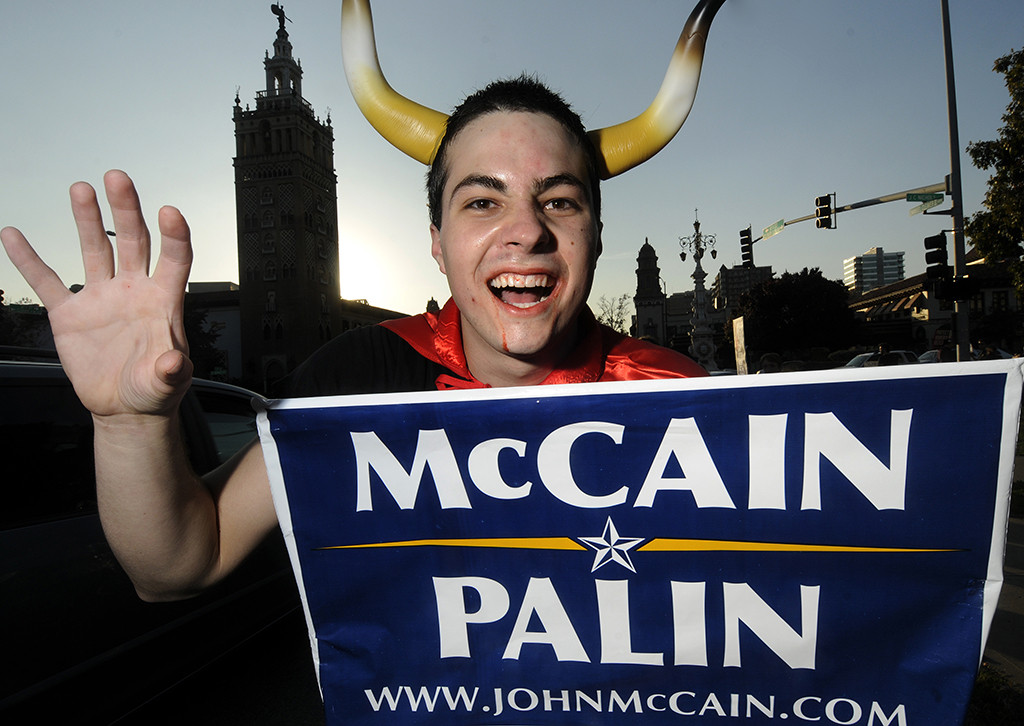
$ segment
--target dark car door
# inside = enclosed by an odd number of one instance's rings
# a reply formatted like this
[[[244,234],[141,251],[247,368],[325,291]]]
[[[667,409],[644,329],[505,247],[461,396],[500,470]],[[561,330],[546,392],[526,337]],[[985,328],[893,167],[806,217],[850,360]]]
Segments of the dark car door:
[[[110,723],[298,605],[294,582],[279,535],[271,538],[231,577],[202,596],[182,602],[149,604],[140,600],[106,544],[97,512],[93,471],[91,418],[79,403],[58,365],[0,363],[0,459],[3,463],[4,506],[0,506],[0,615],[2,622],[3,675],[0,679],[0,723]],[[248,391],[198,381],[182,407],[183,427],[192,464],[200,473],[215,466],[255,435]]]

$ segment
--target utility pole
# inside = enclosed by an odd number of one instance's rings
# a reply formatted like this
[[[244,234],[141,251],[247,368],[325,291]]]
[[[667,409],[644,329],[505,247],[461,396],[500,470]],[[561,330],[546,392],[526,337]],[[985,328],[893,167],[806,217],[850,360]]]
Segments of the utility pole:
[[[951,213],[953,225],[953,268],[954,280],[961,279],[966,273],[966,259],[964,233],[964,222],[957,112],[948,0],[940,0],[942,19],[945,61],[950,153],[950,175],[947,193],[952,197]],[[957,360],[962,361],[970,360],[970,346],[968,310],[968,302],[963,300],[956,300],[954,311],[955,340],[957,351]]]

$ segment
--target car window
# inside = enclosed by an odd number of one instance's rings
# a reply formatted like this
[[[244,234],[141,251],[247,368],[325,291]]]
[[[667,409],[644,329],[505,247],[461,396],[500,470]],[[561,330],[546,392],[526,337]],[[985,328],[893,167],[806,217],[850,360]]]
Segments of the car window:
[[[3,463],[4,506],[0,507],[0,530],[83,515],[95,515],[97,511],[91,417],[78,400],[67,378],[41,370],[40,375],[13,375],[0,378],[0,459]],[[255,416],[251,403],[251,393],[198,381],[191,389],[210,431],[218,462],[223,462],[255,437]],[[191,426],[185,421],[185,435],[189,446],[198,448],[206,435],[197,419]],[[204,470],[214,463],[193,459],[193,465]]]
[[[196,395],[212,435],[219,462],[225,461],[251,441],[256,435],[255,413],[251,404],[251,396],[242,393],[236,394],[194,386],[193,391]]]
[[[94,481],[91,419],[65,381],[16,379],[16,385],[0,385],[0,459],[3,463],[4,506],[0,508],[0,528],[6,529],[31,523],[93,513],[97,510]]]

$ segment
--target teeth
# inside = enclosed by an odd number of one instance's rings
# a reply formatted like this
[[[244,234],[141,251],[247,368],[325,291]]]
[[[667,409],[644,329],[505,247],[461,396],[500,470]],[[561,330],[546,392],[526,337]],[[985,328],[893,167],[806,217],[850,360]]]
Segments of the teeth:
[[[553,286],[547,275],[539,274],[524,275],[512,273],[502,273],[490,281],[489,285],[493,288],[499,289],[506,288],[525,288],[548,287]]]

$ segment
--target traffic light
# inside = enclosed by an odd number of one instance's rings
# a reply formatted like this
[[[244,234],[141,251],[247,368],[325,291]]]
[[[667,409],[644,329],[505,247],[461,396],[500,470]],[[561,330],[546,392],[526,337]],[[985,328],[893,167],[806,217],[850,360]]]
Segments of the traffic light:
[[[924,238],[926,268],[927,278],[932,279],[947,279],[949,274],[947,244],[945,234],[941,233]]]
[[[815,198],[815,219],[817,228],[827,228],[831,229],[833,226],[833,216],[832,195],[823,195]]]
[[[956,301],[965,301],[975,297],[981,292],[981,284],[980,280],[967,277],[959,277],[952,280],[949,286],[951,289],[951,298]]]
[[[749,227],[740,231],[741,260],[744,267],[754,267],[753,254],[752,245],[753,245],[751,228]]]

